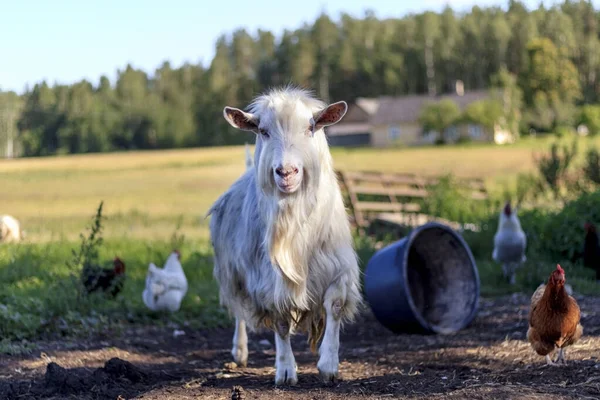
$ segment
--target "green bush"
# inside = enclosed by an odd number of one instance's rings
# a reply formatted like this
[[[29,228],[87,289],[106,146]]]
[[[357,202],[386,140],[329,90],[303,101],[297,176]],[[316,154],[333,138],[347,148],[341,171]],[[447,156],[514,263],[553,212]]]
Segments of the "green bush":
[[[550,211],[538,209],[519,211],[519,219],[528,239],[527,253],[554,263],[570,262],[578,263],[582,254],[584,239],[584,223],[588,221],[600,223],[600,191],[583,194],[576,200],[569,202],[559,211]],[[482,223],[482,232],[465,233],[465,237],[476,257],[490,257],[493,249],[493,237],[497,229],[499,210]]]
[[[583,168],[583,172],[588,180],[596,184],[600,184],[600,154],[597,149],[593,148],[587,151],[585,164]]]
[[[534,156],[534,160],[540,176],[545,182],[553,193],[556,199],[563,199],[563,190],[567,182],[567,176],[571,165],[578,153],[577,141],[574,140],[570,148],[566,145],[559,147],[558,143],[553,143],[549,152]]]
[[[586,105],[581,108],[579,123],[584,125],[588,127],[590,135],[597,135],[600,131],[600,105]]]
[[[475,222],[488,215],[491,203],[487,201],[473,201],[470,196],[471,190],[452,175],[448,174],[440,178],[438,182],[427,186],[428,193],[422,204],[422,212],[426,214],[458,222]]]
[[[443,100],[433,103],[429,103],[424,106],[419,117],[419,121],[425,131],[432,130],[439,132],[443,132],[447,128],[457,122],[461,115],[459,106],[451,100]]]
[[[494,125],[500,120],[503,115],[503,111],[502,104],[496,100],[481,100],[472,103],[467,106],[464,111],[461,120],[464,123],[469,123],[478,124],[490,130],[493,129]]]
[[[567,203],[563,209],[556,213],[549,213],[542,219],[541,224],[536,227],[537,235],[532,239],[531,246],[538,252],[558,261],[563,260],[577,261],[582,254],[584,239],[584,231],[583,226],[585,222],[600,222],[600,191],[596,191],[592,193],[586,193],[582,195],[576,200]]]
[[[562,138],[572,136],[576,134],[576,132],[574,128],[569,126],[565,126],[563,125],[555,128],[555,135],[560,138]]]

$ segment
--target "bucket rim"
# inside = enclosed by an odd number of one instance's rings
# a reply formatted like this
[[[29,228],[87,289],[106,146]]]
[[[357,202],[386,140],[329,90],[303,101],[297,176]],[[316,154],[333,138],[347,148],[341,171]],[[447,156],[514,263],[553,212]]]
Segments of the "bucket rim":
[[[413,300],[412,294],[408,278],[408,258],[412,244],[420,234],[429,229],[441,229],[452,235],[462,246],[466,250],[476,282],[475,289],[475,303],[470,313],[465,320],[461,329],[472,322],[479,308],[480,286],[480,279],[477,266],[473,255],[468,245],[461,235],[449,226],[438,222],[433,221],[419,226],[412,231],[406,239],[402,260],[403,264],[407,267],[403,268],[404,277],[403,282],[404,288],[409,306],[413,314],[420,324],[426,329],[437,334],[441,334],[445,333],[454,332],[454,330],[445,330],[429,323],[418,310]]]

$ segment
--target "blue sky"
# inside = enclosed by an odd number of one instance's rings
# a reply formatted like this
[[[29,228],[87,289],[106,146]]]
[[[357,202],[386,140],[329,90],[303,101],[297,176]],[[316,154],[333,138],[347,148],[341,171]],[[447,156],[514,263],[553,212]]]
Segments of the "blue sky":
[[[277,35],[286,28],[293,29],[307,22],[312,22],[323,9],[336,21],[341,11],[359,17],[368,6],[379,17],[398,17],[410,12],[419,12],[427,9],[439,11],[447,4],[460,11],[475,4],[474,0],[285,0],[224,1],[190,0],[111,0],[93,1],[71,0],[6,0],[0,9],[0,90],[14,90],[21,93],[27,83],[31,85],[44,79],[51,83],[69,83],[85,78],[96,84],[103,73],[113,80],[118,68],[122,68],[128,63],[152,73],[164,60],[169,60],[174,67],[186,62],[207,64],[214,54],[213,45],[220,33],[228,33],[242,26],[253,32],[259,28],[271,30]],[[476,3],[481,6],[495,4],[505,7],[507,0],[480,0]],[[525,0],[529,8],[539,5],[539,0]],[[544,4],[549,5],[554,1],[545,0]]]

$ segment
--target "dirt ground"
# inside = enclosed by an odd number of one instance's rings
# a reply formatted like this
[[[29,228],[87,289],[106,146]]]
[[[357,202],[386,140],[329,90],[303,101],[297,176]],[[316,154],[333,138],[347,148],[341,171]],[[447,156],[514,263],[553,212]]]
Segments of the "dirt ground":
[[[319,381],[316,368],[317,357],[309,352],[304,336],[297,336],[293,342],[298,368],[299,384],[292,388],[274,388],[274,354],[272,334],[254,334],[250,336],[250,358],[248,368],[236,368],[231,363],[230,349],[232,329],[213,331],[193,331],[182,327],[185,334],[175,337],[173,329],[134,328],[118,338],[99,338],[93,341],[39,343],[39,348],[30,356],[12,357],[2,356],[0,363],[0,399],[232,399],[232,388],[241,389],[238,399],[442,399],[600,399],[600,298],[578,297],[585,333],[581,341],[567,351],[568,366],[546,368],[543,358],[536,355],[525,341],[529,296],[517,294],[508,297],[481,300],[479,315],[471,326],[459,333],[445,336],[394,335],[379,324],[368,311],[357,322],[342,333],[340,356],[341,382],[327,386]]]

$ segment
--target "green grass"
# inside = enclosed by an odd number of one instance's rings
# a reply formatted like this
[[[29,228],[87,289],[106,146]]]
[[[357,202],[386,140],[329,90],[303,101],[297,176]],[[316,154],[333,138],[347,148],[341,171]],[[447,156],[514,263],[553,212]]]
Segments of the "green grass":
[[[66,334],[76,336],[95,334],[109,335],[126,323],[161,324],[172,322],[199,328],[213,327],[228,322],[225,314],[218,306],[218,293],[212,278],[212,256],[206,241],[184,242],[181,247],[182,264],[189,282],[189,289],[179,312],[174,314],[149,311],[143,303],[141,295],[144,288],[146,272],[149,262],[162,266],[172,249],[170,241],[148,242],[137,240],[107,240],[100,248],[100,259],[109,263],[116,254],[126,262],[126,280],[121,294],[115,299],[108,298],[99,293],[88,296],[79,294],[79,273],[68,268],[65,261],[71,258],[71,251],[77,247],[77,243],[61,242],[0,247],[0,281],[4,283],[0,293],[0,338],[25,339]]]
[[[61,336],[114,335],[126,324],[175,324],[203,328],[231,323],[218,305],[217,289],[212,277],[212,255],[208,240],[207,220],[203,218],[209,206],[244,170],[244,147],[240,147],[86,155],[0,161],[0,213],[12,214],[21,221],[28,235],[24,243],[16,245],[0,244],[0,353],[14,353],[30,347],[29,341],[16,345],[19,341]],[[550,139],[530,139],[508,147],[469,144],[460,146],[392,149],[333,149],[336,168],[344,170],[381,170],[436,175],[448,173],[464,177],[483,177],[493,190],[514,179],[517,173],[534,169],[531,154],[534,149],[547,150]],[[104,200],[104,243],[99,251],[102,260],[109,261],[118,254],[127,264],[127,279],[121,295],[115,300],[79,295],[77,273],[66,266],[79,236],[91,222],[94,212],[100,200]],[[189,291],[178,314],[154,313],[147,310],[141,298],[149,261],[161,266],[173,247],[172,236],[176,230],[186,238],[181,246],[182,261],[189,283]],[[548,274],[554,264],[536,262],[537,257],[529,255],[530,262],[519,272],[517,288],[502,284],[500,267],[491,261],[492,231],[466,237],[478,261],[483,295],[496,295],[518,290],[532,291]],[[569,276],[569,281],[579,293],[599,294],[598,286],[589,279],[591,272],[577,266]],[[373,239],[358,239],[357,248],[363,267],[375,251]],[[598,144],[598,139],[585,139],[579,149]]]

